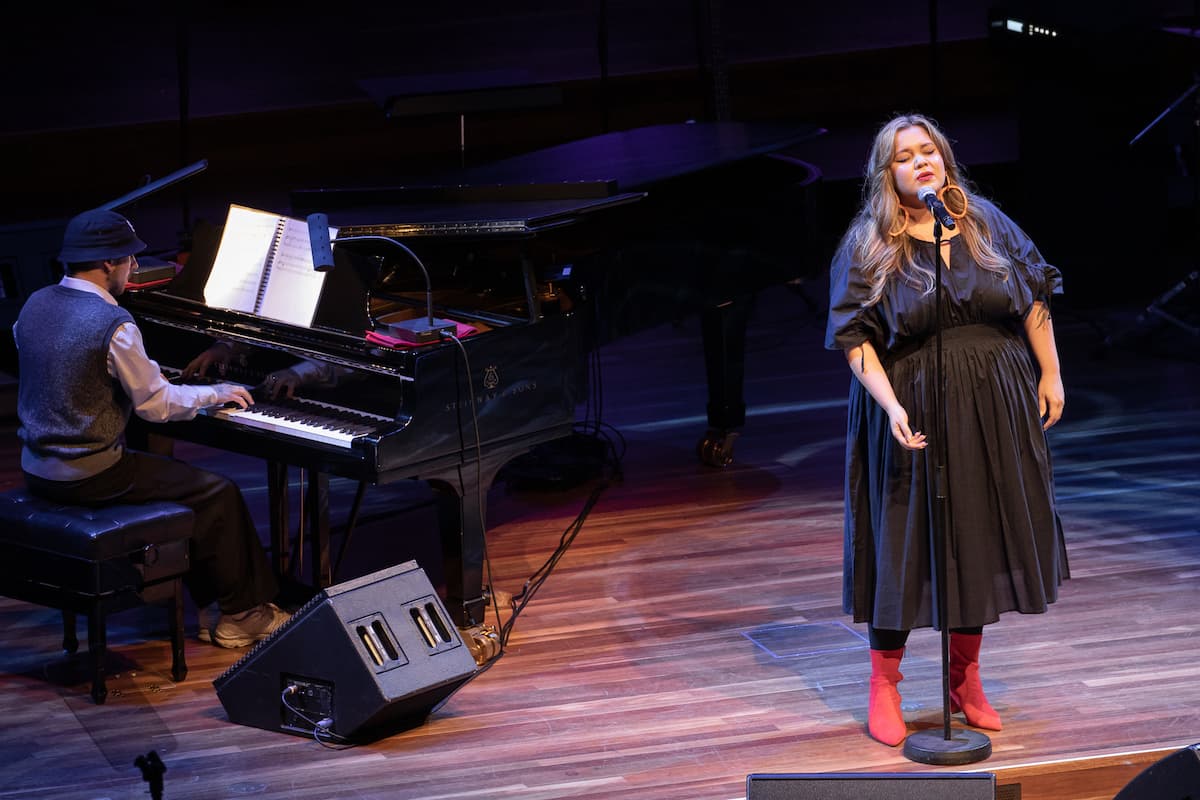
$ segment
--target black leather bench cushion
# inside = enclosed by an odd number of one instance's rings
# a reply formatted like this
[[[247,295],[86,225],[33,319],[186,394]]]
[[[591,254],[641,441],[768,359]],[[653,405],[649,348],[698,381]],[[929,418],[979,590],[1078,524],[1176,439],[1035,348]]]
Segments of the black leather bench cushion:
[[[127,589],[139,589],[145,584],[188,571],[188,543],[192,532],[193,514],[187,507],[167,502],[93,508],[65,505],[44,500],[19,489],[0,494],[0,571],[7,580],[20,579],[50,584],[75,591],[96,594]]]

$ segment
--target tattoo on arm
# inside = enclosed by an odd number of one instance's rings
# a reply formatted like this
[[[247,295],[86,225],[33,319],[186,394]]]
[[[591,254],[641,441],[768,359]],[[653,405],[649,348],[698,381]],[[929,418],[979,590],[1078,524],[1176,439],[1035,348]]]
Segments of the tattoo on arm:
[[[1031,314],[1034,315],[1034,326],[1039,328],[1045,326],[1050,319],[1049,307],[1042,303],[1035,303]]]

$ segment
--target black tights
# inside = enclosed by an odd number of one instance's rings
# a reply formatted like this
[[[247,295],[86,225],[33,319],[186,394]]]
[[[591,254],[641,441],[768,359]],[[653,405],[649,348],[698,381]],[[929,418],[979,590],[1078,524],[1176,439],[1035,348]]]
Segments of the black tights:
[[[868,624],[868,631],[871,650],[896,650],[905,646],[909,634],[907,630],[902,631],[882,629],[878,629]],[[959,628],[950,629],[952,633],[975,635],[983,634],[983,626]]]

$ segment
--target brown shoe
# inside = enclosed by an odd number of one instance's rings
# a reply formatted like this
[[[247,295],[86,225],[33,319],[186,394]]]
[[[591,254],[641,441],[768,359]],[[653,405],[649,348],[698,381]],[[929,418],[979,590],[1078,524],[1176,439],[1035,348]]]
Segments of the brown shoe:
[[[222,614],[213,633],[213,642],[221,647],[230,648],[244,647],[266,638],[291,616],[272,603],[265,603],[245,611],[231,615]]]
[[[197,639],[202,642],[208,643],[212,643],[212,632],[220,617],[220,613],[218,604],[214,603],[210,605],[203,607],[197,609],[197,620],[198,624],[197,635]]]

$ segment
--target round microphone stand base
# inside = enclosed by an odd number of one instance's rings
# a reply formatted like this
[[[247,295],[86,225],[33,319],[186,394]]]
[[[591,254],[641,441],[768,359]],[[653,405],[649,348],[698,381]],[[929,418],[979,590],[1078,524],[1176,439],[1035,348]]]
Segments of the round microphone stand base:
[[[903,749],[904,755],[910,760],[921,763],[939,766],[958,766],[975,763],[987,759],[992,753],[991,741],[986,735],[970,730],[954,730],[947,733],[941,728],[915,732],[907,737]]]

